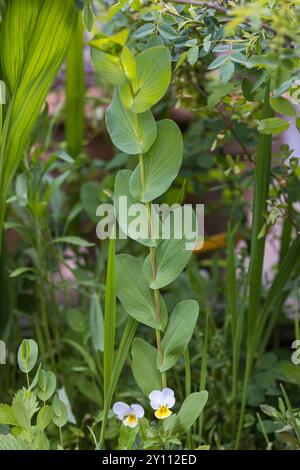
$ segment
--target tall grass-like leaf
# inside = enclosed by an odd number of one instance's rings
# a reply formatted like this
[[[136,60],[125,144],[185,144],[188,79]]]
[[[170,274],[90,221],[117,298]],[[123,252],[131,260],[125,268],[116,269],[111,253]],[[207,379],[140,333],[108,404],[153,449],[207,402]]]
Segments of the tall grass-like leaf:
[[[239,316],[238,303],[238,297],[236,273],[236,268],[234,247],[235,235],[237,227],[231,228],[229,225],[228,229],[227,250],[227,277],[228,281],[227,296],[227,304],[228,314],[230,318],[232,345],[232,419],[234,424],[236,420],[236,406],[238,382],[238,374],[240,358],[240,348],[241,344],[243,311]]]
[[[12,303],[12,296],[11,281],[9,277],[9,273],[7,267],[7,255],[5,245],[3,239],[3,245],[2,250],[0,254],[0,299],[5,299],[5,301],[0,303],[0,340],[7,340],[12,319],[13,312]]]
[[[280,265],[278,272],[269,290],[263,307],[261,312],[260,319],[257,326],[256,330],[255,339],[256,337],[258,342],[262,336],[264,326],[270,314],[273,307],[280,301],[282,294],[283,289],[290,276],[294,270],[298,265],[300,257],[300,236],[298,235],[296,239],[292,243],[289,249]]]
[[[138,323],[133,319],[129,317],[126,324],[115,359],[113,368],[108,389],[106,394],[106,398],[103,412],[103,416],[99,446],[102,450],[105,445],[105,433],[107,417],[108,413],[115,391],[117,384],[119,378],[126,359],[128,355],[132,342],[134,338]]]
[[[257,319],[260,308],[262,285],[262,278],[265,244],[265,237],[258,237],[264,224],[264,213],[266,209],[267,200],[268,196],[271,170],[272,146],[272,136],[259,133],[256,159],[254,184],[252,233],[251,243],[250,262],[247,279],[248,287],[248,317],[247,340],[247,355],[243,386],[242,399],[239,423],[236,438],[236,448],[239,447],[246,403],[249,379],[253,362],[254,352],[254,347]],[[270,85],[268,82],[265,92],[263,106],[262,118],[265,119],[272,116],[272,111],[270,105]]]
[[[0,233],[2,232],[6,199],[9,185],[21,161],[30,137],[30,133],[37,119],[50,87],[63,61],[78,23],[78,16],[73,0],[14,0],[10,0],[7,4],[4,18],[1,24],[0,43],[0,50],[2,77],[7,87],[8,102],[3,129],[0,154]]]
[[[256,316],[259,311],[262,283],[262,277],[264,256],[265,244],[265,237],[258,237],[265,221],[264,216],[266,208],[266,202],[268,197],[271,169],[272,147],[272,136],[259,133],[257,152],[255,164],[255,174],[252,231],[249,276],[248,326],[248,332],[250,336],[252,335],[256,319]],[[266,88],[263,106],[263,120],[272,116],[272,110],[270,106],[269,96],[270,92],[269,82]]]
[[[283,291],[276,305],[275,311],[272,314],[269,321],[264,333],[261,343],[259,346],[259,353],[262,355],[269,341],[270,337],[279,318],[283,310],[283,306],[289,291]],[[281,241],[280,247],[279,268],[280,268],[290,247],[292,231],[292,224],[290,219],[286,218],[283,223],[283,225],[280,239]],[[289,208],[291,211],[291,204],[289,204]]]
[[[83,146],[84,126],[84,90],[85,92],[84,75],[83,48],[84,42],[84,31],[82,17],[80,14],[76,32],[73,39],[67,55],[66,91],[66,137],[68,153],[75,158],[81,151]]]
[[[104,325],[104,361],[103,365],[104,375],[104,387],[105,393],[107,392],[109,385],[113,367],[114,351],[115,338],[116,320],[116,279],[115,256],[115,240],[110,238],[109,246],[107,270],[105,304]]]
[[[107,266],[105,303],[104,322],[104,349],[103,364],[104,386],[104,403],[103,416],[100,439],[100,447],[104,449],[105,439],[105,433],[108,413],[118,380],[133,340],[137,326],[137,322],[129,317],[122,336],[119,347],[115,357],[114,356],[115,335],[116,327],[116,278],[115,241],[112,236],[109,242],[109,246]]]

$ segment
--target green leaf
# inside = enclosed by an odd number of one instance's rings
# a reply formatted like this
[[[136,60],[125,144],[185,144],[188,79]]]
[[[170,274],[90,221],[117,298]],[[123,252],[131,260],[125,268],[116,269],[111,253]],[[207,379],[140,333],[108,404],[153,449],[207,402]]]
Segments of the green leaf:
[[[296,126],[298,131],[300,132],[300,119],[298,116],[295,121]]]
[[[135,338],[132,345],[132,369],[134,377],[138,385],[145,395],[148,396],[151,391],[161,389],[161,377],[156,365],[157,350],[141,338]]]
[[[17,356],[19,368],[20,368],[22,372],[27,373],[28,373],[33,369],[36,364],[38,356],[38,346],[36,342],[34,340],[30,339],[24,339],[21,344],[18,351],[18,356]]]
[[[252,92],[253,84],[247,77],[244,77],[243,81],[242,82],[242,91],[244,96],[247,101],[252,101],[254,100],[254,96]]]
[[[284,363],[281,368],[285,379],[287,382],[292,383],[296,385],[300,385],[300,368],[295,365],[288,363]]]
[[[164,354],[163,364],[159,367],[159,360],[157,363],[160,370],[165,371],[174,366],[179,357],[183,355],[193,334],[194,329],[196,324],[199,312],[199,304],[194,300],[187,300],[178,303],[172,313],[162,342],[162,347]]]
[[[127,78],[121,66],[120,58],[111,54],[92,48],[91,53],[92,62],[95,69],[99,76],[109,83],[113,85],[120,85],[125,82],[126,82]]]
[[[32,268],[31,268],[22,267],[18,268],[11,273],[10,274],[10,278],[15,278],[27,272],[34,272],[36,271]]]
[[[128,213],[128,208],[132,207],[139,202],[134,199],[129,189],[129,183],[132,172],[128,170],[122,170],[117,173],[115,181],[114,190],[114,204],[116,215],[120,228],[124,234],[128,235],[129,237],[146,246],[156,246],[157,242],[154,240],[147,239],[147,233],[141,233],[139,237],[138,235],[135,223],[133,226],[132,224],[136,218],[133,214],[131,217]],[[127,206],[123,209],[121,199],[124,195],[127,199]],[[141,214],[141,218],[144,222],[147,218],[147,210],[145,214]],[[147,222],[146,225],[147,228]]]
[[[82,238],[75,236],[63,236],[65,237],[60,237],[55,239],[51,241],[51,244],[60,243],[65,243],[73,245],[88,248],[86,247],[90,247],[94,246],[94,243],[87,242],[87,241],[82,239]]]
[[[229,58],[228,55],[223,55],[219,56],[211,62],[207,68],[208,70],[212,70],[218,68],[224,64],[224,63],[228,62]]]
[[[199,53],[199,46],[195,46],[191,48],[190,48],[187,55],[187,59],[190,64],[192,66],[197,62]]]
[[[151,265],[150,255],[145,259],[143,268],[144,276],[148,283],[151,289],[161,289],[169,284],[178,277],[187,264],[192,254],[192,250],[186,248],[186,243],[192,243],[192,234],[187,238],[184,232],[184,226],[183,207],[178,207],[167,216],[164,222],[164,227],[170,227],[170,239],[166,239],[158,245],[155,252],[156,258],[156,276],[154,280]],[[179,229],[180,224],[182,229],[182,234],[181,238],[175,238],[174,233],[174,228]],[[196,218],[193,212],[194,216],[193,220],[196,226]],[[195,236],[193,240],[197,240]]]
[[[157,132],[154,117],[150,111],[146,111],[142,113],[138,114],[133,113],[125,107],[123,105],[120,100],[118,88],[117,90],[116,88],[112,102],[108,109],[106,116],[106,125],[112,141],[117,148],[126,153],[134,155],[147,152],[155,140]]]
[[[270,98],[270,104],[274,111],[283,115],[292,117],[296,115],[296,112],[293,106],[289,100],[283,97],[279,97],[277,98]]]
[[[118,450],[128,450],[132,449],[132,447],[136,439],[139,430],[139,426],[138,425],[133,428],[123,425],[121,425],[118,443]]]
[[[0,234],[3,226],[6,196],[11,181],[23,157],[25,148],[28,144],[30,135],[55,76],[60,68],[78,24],[78,13],[72,0],[65,0],[62,8],[62,0],[35,0],[28,2],[28,0],[12,0],[7,3],[1,26],[0,50],[2,79],[6,84],[9,97],[3,131],[0,154],[0,186],[1,190],[0,199]]]
[[[121,64],[123,69],[126,76],[129,80],[134,80],[136,76],[136,64],[135,59],[133,55],[128,47],[124,47],[121,54]]]
[[[186,433],[191,427],[200,415],[208,399],[208,392],[204,390],[200,392],[193,393],[186,398],[183,403],[176,417],[175,423],[172,432],[175,434],[179,434]]]
[[[254,339],[254,329],[257,315],[261,316],[260,310],[261,301],[263,265],[265,246],[265,237],[258,238],[265,221],[264,217],[269,191],[272,154],[272,138],[262,133],[258,137],[257,152],[255,170],[255,185],[253,203],[252,238],[251,239],[251,254],[248,274],[249,290],[248,300],[249,306],[248,320],[249,320],[247,332],[248,338]],[[268,83],[264,93],[264,97],[262,115],[265,118],[264,121],[272,120],[272,111],[269,101],[270,87]]]
[[[64,426],[67,423],[68,419],[68,414],[67,409],[64,403],[56,397],[55,397],[52,404],[52,411],[53,413],[52,420],[56,426],[60,428]]]
[[[0,434],[0,450],[29,450],[30,448],[29,444],[23,439],[16,437],[11,434],[4,435]]]
[[[227,83],[231,79],[233,75],[235,70],[235,66],[233,62],[226,62],[221,66],[219,71],[221,80],[223,83]]]
[[[25,173],[24,173],[17,175],[15,188],[16,190],[16,195],[18,203],[21,207],[26,207],[28,202],[28,184],[27,177]]]
[[[51,406],[47,405],[41,408],[37,416],[37,427],[38,427],[40,431],[44,431],[48,426],[50,423],[52,419],[53,414]]]
[[[78,333],[83,333],[87,328],[87,324],[86,319],[83,313],[80,311],[76,309],[69,309],[67,312],[67,319],[68,323],[72,329],[74,331]]]
[[[130,255],[121,254],[116,256],[117,278],[117,296],[128,314],[138,321],[148,326],[162,330],[165,328],[167,321],[167,312],[165,303],[162,297],[160,297],[160,323],[156,322],[156,318],[153,292],[146,284],[143,275],[143,261]]]
[[[146,23],[137,29],[133,36],[135,40],[136,39],[141,39],[148,36],[149,35],[155,30],[155,25],[152,23]]]
[[[0,424],[5,425],[17,426],[18,424],[15,417],[11,406],[7,404],[2,404],[1,402],[0,407]]]
[[[167,41],[172,41],[178,37],[178,34],[174,27],[173,27],[167,23],[164,23],[159,25],[158,30],[161,36]]]
[[[38,403],[35,394],[31,390],[27,390],[23,388],[18,391],[14,397],[12,404],[12,410],[17,422],[19,427],[23,428],[24,430],[29,431],[31,426],[31,420],[34,415],[38,410]]]
[[[135,199],[145,202],[149,202],[160,196],[169,188],[179,171],[182,162],[183,152],[183,144],[181,132],[178,126],[172,120],[162,120],[157,123],[157,136],[155,141],[149,151],[144,156],[144,188],[142,188],[140,173],[140,165],[137,166],[130,179],[130,191]]]
[[[102,308],[99,299],[98,294],[94,293],[91,298],[89,316],[89,324],[92,342],[94,350],[103,352],[104,348],[104,332],[103,317]]]
[[[140,113],[146,111],[159,101],[163,96],[168,88],[171,76],[171,57],[168,49],[162,46],[158,46],[147,49],[136,56],[137,76],[131,83],[125,83],[120,86],[120,98],[125,106],[135,113]]]
[[[288,129],[289,125],[289,122],[281,118],[275,118],[269,118],[261,120],[258,126],[258,130],[261,134],[270,135],[275,135],[280,133]]]
[[[114,4],[107,10],[106,15],[105,22],[109,22],[123,7],[127,2],[127,0],[122,0]]]
[[[45,402],[46,401],[54,394],[56,387],[56,378],[55,374],[51,371],[47,371],[43,369],[41,369],[39,374],[38,381],[38,390],[37,394],[40,399],[41,400]]]

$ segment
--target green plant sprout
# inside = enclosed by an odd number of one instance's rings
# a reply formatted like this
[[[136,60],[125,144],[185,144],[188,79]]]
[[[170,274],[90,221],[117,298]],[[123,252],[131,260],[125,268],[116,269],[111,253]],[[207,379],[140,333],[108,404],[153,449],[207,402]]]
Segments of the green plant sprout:
[[[56,445],[57,449],[64,449],[62,429],[66,424],[68,420],[68,413],[65,404],[55,395],[57,382],[55,374],[52,371],[43,369],[40,362],[32,381],[29,374],[36,366],[38,359],[38,347],[35,341],[31,339],[24,339],[19,347],[17,359],[20,370],[26,375],[26,385],[16,392],[11,405],[5,404],[0,404],[0,424],[5,427],[5,432],[0,434],[0,450],[49,450],[50,445],[46,430],[52,426],[59,428],[59,440]]]

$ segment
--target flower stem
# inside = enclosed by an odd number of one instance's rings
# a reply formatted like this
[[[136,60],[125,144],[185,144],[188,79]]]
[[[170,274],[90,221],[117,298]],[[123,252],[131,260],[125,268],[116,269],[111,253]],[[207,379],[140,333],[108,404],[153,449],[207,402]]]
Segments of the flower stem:
[[[160,324],[161,311],[160,310],[160,294],[158,289],[154,289],[154,299],[155,319],[156,323]],[[155,280],[157,275],[156,260],[155,247],[149,247],[150,255],[150,261],[151,265],[152,279]],[[161,330],[156,328],[156,338],[157,348],[159,356],[160,364],[161,366],[163,363],[164,357],[162,345]],[[142,190],[144,193],[145,187],[145,176],[143,155],[139,154],[140,174]],[[151,207],[150,203],[145,204],[147,208],[148,222],[148,232],[150,239],[152,235],[151,212]],[[167,385],[166,372],[161,372],[162,386],[164,389]]]

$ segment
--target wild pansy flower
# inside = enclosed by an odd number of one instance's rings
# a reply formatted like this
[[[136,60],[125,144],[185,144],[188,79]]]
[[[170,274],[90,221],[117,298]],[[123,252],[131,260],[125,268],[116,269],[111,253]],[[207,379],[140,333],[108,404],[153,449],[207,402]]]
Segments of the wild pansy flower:
[[[132,428],[136,427],[138,423],[138,419],[142,418],[144,415],[144,410],[142,406],[138,404],[133,404],[130,406],[123,402],[116,402],[113,406],[113,410],[114,414],[118,417],[118,419],[122,421],[125,426],[128,426]]]
[[[175,398],[173,390],[169,388],[165,388],[161,391],[157,390],[152,391],[149,395],[150,403],[152,409],[156,410],[154,414],[155,414],[156,418],[160,419],[164,419],[170,416],[173,412],[169,409],[174,406],[175,402]]]

